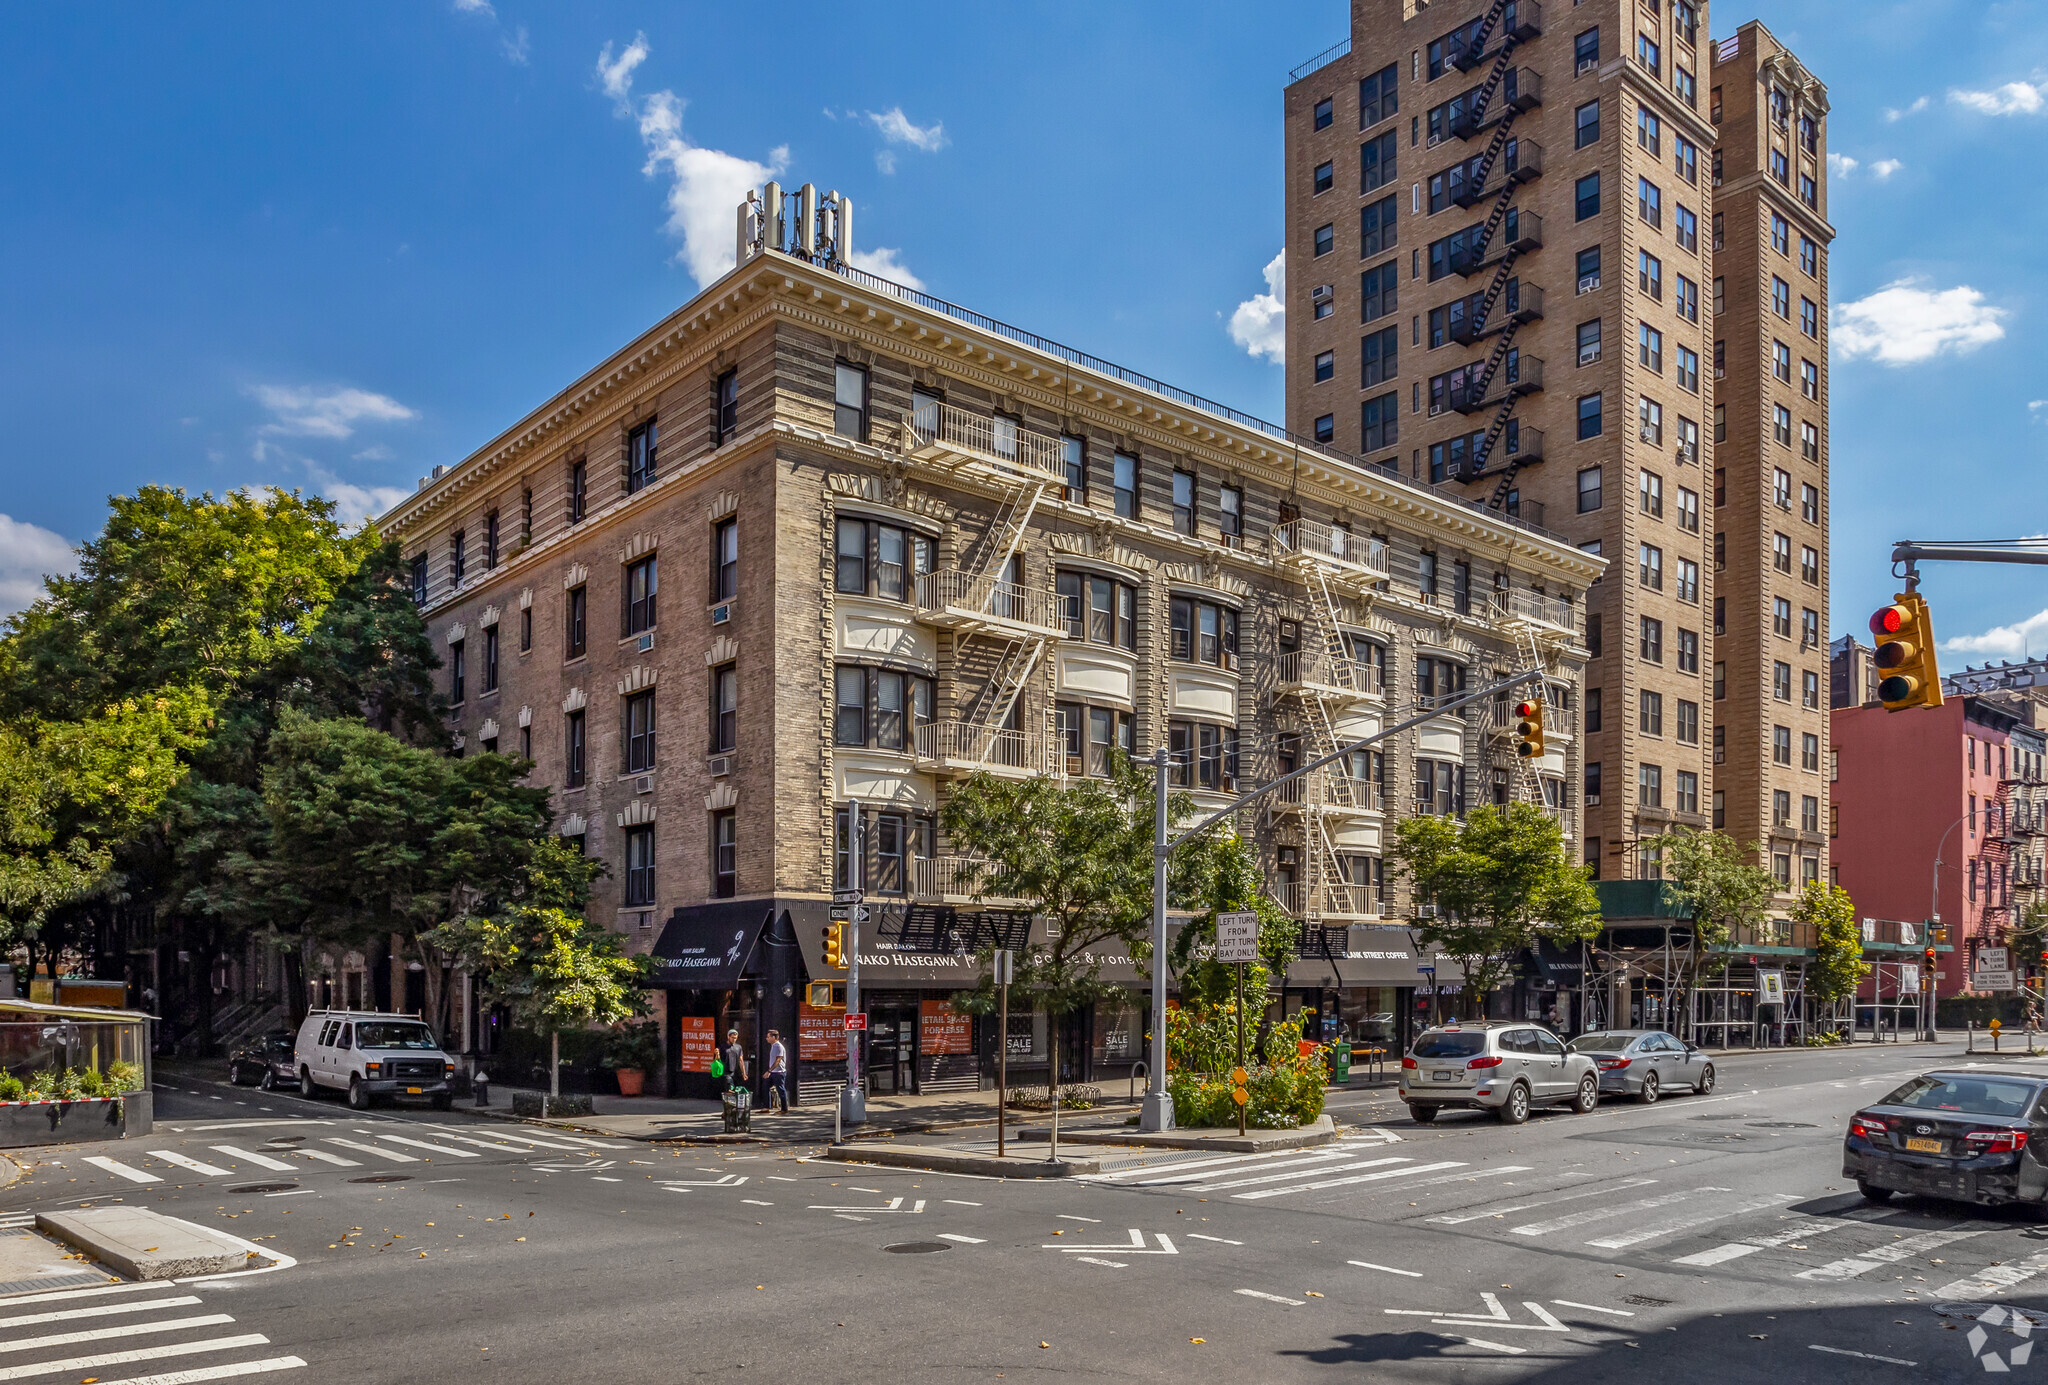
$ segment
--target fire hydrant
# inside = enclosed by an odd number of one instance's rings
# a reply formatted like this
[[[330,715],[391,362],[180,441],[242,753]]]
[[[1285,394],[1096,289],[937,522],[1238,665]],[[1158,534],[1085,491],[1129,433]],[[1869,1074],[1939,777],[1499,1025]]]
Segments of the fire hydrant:
[[[478,1107],[485,1107],[489,1105],[489,1074],[479,1066],[472,1075],[472,1086],[475,1099],[474,1104]]]

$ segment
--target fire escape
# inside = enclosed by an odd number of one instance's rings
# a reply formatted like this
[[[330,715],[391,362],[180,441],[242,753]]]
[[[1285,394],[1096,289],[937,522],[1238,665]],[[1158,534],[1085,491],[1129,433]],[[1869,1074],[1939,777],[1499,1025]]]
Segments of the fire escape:
[[[1498,449],[1503,459],[1489,507],[1504,509],[1519,467],[1542,459],[1542,434],[1521,427],[1514,415],[1517,399],[1542,388],[1543,361],[1522,355],[1515,343],[1520,326],[1543,317],[1542,290],[1522,283],[1514,270],[1519,257],[1542,246],[1541,218],[1510,205],[1519,186],[1542,175],[1543,148],[1515,134],[1516,116],[1541,104],[1541,76],[1531,69],[1511,65],[1515,51],[1541,33],[1541,12],[1536,0],[1495,0],[1453,61],[1461,71],[1472,71],[1487,61],[1486,44],[1497,27],[1501,37],[1485,79],[1465,96],[1449,127],[1453,137],[1468,141],[1492,126],[1485,149],[1445,173],[1452,202],[1467,209],[1492,198],[1488,215],[1450,255],[1450,268],[1468,281],[1485,275],[1485,287],[1451,305],[1451,338],[1467,346],[1493,337],[1487,357],[1450,389],[1449,406],[1463,415],[1492,411],[1486,428],[1455,465],[1456,480],[1478,481]]]
[[[2001,867],[2004,889],[1995,894],[1988,893],[1982,914],[1981,937],[1994,945],[2005,943],[2025,921],[2029,909],[2042,900],[2043,876],[2042,845],[2048,834],[2041,780],[2029,777],[2001,778],[1996,798],[1986,805],[1987,829],[1982,857],[1993,871]],[[1989,870],[1984,885],[1988,892],[1996,888]]]

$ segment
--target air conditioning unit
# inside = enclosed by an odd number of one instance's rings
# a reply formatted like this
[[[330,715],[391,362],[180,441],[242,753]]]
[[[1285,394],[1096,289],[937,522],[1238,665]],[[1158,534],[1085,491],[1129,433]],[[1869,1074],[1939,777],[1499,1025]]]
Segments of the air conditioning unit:
[[[1238,666],[1238,655],[1225,649],[1221,654],[1221,667],[1227,671],[1235,671]]]
[[[1714,370],[1714,379],[1719,380],[1724,379],[1726,373],[1725,368],[1717,366]]]
[[[1581,294],[1596,290],[1600,287],[1601,280],[1598,274],[1580,276],[1577,286],[1577,292]]]
[[[643,653],[650,652],[654,646],[654,637],[652,633],[644,633],[639,636],[637,643],[637,651]]]
[[[1585,796],[1585,806],[1590,808],[1600,806],[1601,798],[1600,794],[1590,794]]]
[[[710,756],[707,761],[707,768],[711,777],[718,778],[728,776],[733,770],[733,757],[729,754]]]
[[[1640,430],[1640,440],[1646,443],[1651,443],[1656,441],[1655,433],[1650,427],[1642,427]]]
[[[1587,58],[1579,61],[1576,67],[1575,76],[1583,75],[1598,68],[1598,60],[1594,58]]]
[[[641,774],[634,781],[634,793],[638,795],[651,794],[654,790],[655,781],[653,774]]]
[[[730,603],[725,603],[713,607],[711,611],[711,623],[715,625],[726,623],[730,620]]]
[[[1680,464],[1688,464],[1696,461],[1696,444],[1687,442],[1679,445],[1677,451],[1677,459]]]
[[[1580,350],[1578,358],[1578,365],[1583,366],[1598,362],[1601,358],[1601,349],[1597,347],[1587,347]]]
[[[1334,290],[1332,285],[1326,284],[1319,284],[1312,289],[1311,297],[1313,302],[1321,302],[1329,300],[1333,297]]]
[[[1432,902],[1413,905],[1413,916],[1417,919],[1433,919],[1439,917],[1440,907]]]

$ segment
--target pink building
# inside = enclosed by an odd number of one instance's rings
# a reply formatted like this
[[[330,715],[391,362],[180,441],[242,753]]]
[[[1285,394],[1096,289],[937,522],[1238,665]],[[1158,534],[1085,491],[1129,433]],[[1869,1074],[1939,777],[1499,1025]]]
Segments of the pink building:
[[[1850,893],[1860,917],[1881,921],[1924,922],[1933,905],[1957,950],[1941,958],[1937,992],[1947,996],[1967,988],[1969,961],[1978,945],[2003,946],[2008,931],[2030,902],[2039,898],[2044,734],[2027,724],[2027,705],[1965,694],[1948,696],[1942,707],[1889,713],[1876,703],[1833,708],[1829,831],[1833,879]],[[1934,888],[1936,855],[1941,861],[1937,894]]]

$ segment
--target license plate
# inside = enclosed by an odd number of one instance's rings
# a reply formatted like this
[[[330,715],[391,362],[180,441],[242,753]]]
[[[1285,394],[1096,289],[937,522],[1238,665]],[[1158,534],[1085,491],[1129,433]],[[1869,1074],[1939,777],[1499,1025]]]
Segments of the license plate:
[[[414,1086],[406,1088],[407,1094],[417,1095],[422,1093],[422,1088]]]
[[[1938,1154],[1942,1152],[1942,1143],[1939,1139],[1927,1138],[1908,1138],[1905,1143],[1907,1151]]]
[[[1431,1075],[1434,1082],[1458,1081],[1462,1075],[1459,1071],[1433,1071]]]

